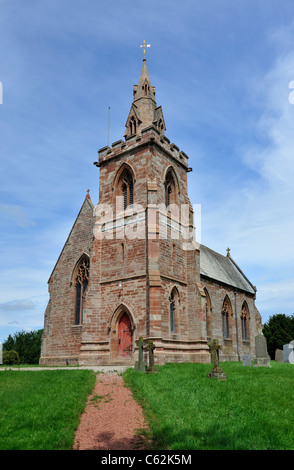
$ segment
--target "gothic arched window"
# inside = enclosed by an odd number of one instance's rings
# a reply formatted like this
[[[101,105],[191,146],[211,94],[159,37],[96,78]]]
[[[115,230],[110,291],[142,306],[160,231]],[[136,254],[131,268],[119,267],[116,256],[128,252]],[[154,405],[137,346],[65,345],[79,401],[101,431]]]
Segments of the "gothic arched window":
[[[83,306],[85,294],[88,285],[89,279],[89,259],[87,256],[83,256],[79,263],[76,271],[75,284],[76,293],[75,306],[75,325],[80,325],[83,321]]]
[[[165,181],[165,203],[167,208],[172,204],[176,203],[177,202],[176,193],[176,187],[173,175],[171,170],[170,169],[167,173]]]
[[[246,301],[243,302],[241,313],[241,322],[242,336],[242,340],[245,341],[249,341],[249,311],[248,306]]]
[[[206,314],[206,328],[207,336],[210,338],[212,335],[211,326],[211,322],[212,308],[210,296],[206,288],[204,288],[204,290],[206,298],[205,312]]]
[[[177,289],[174,287],[172,291],[169,299],[170,303],[170,333],[175,334],[177,325],[179,309],[179,295]]]
[[[125,169],[122,174],[120,178],[119,185],[120,192],[123,197],[123,210],[126,210],[129,205],[130,207],[133,203],[133,179],[131,173],[126,169]]]
[[[231,318],[232,312],[231,303],[227,295],[226,296],[223,303],[222,312],[223,335],[224,339],[228,339],[230,338]]]
[[[136,134],[137,126],[136,120],[134,116],[132,116],[129,122],[130,128],[130,133],[131,135]]]

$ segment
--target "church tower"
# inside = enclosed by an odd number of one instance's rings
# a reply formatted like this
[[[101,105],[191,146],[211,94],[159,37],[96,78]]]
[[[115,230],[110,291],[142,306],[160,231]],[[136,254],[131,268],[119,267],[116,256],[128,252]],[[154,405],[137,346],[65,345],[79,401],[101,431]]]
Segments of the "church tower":
[[[95,165],[100,169],[99,202],[94,212],[95,217],[94,236],[90,256],[90,273],[84,305],[81,344],[79,355],[79,364],[99,364],[135,361],[136,357],[136,342],[141,335],[146,340],[150,339],[155,343],[157,363],[190,361],[209,362],[205,320],[205,297],[200,286],[200,270],[199,251],[193,237],[193,214],[187,191],[188,156],[164,136],[166,128],[162,108],[157,106],[155,98],[156,89],[151,84],[144,56],[139,82],[133,88],[133,99],[126,123],[125,139],[114,142],[111,148],[107,146],[98,151],[99,158]]]
[[[150,80],[145,55],[138,84],[133,87],[133,100],[127,117],[124,138],[98,150],[98,161],[94,163],[99,170],[99,202],[95,208],[88,194],[48,282],[50,298],[46,311],[40,364],[78,363],[82,365],[133,364],[137,359],[137,340],[142,336],[144,340],[155,342],[155,363],[176,362],[211,362],[207,342],[207,322],[206,297],[200,283],[200,249],[194,239],[193,212],[187,190],[188,156],[165,136],[166,127],[162,109],[156,102],[156,91]]]

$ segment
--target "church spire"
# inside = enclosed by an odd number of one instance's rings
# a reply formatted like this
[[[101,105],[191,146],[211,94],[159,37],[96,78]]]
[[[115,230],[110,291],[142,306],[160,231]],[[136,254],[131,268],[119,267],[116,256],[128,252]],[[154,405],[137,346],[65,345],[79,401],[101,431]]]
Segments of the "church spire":
[[[156,89],[151,84],[147,66],[145,54],[144,53],[143,63],[138,85],[134,85],[133,90],[133,102],[127,119],[125,137],[129,137],[133,135],[140,135],[142,130],[153,125],[160,133],[164,133],[165,129],[165,124],[161,107],[157,107],[155,97]]]

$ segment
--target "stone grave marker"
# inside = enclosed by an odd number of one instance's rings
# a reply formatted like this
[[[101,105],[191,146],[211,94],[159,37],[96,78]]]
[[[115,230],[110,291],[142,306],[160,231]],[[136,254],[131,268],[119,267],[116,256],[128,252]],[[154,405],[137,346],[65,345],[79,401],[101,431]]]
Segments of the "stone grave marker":
[[[294,341],[292,341],[288,344],[283,345],[283,349],[284,361],[286,363],[294,363]]]
[[[219,365],[219,349],[220,351],[221,347],[219,344],[217,339],[213,339],[212,343],[208,344],[210,351],[211,356],[211,360],[213,363],[213,367],[210,373],[208,373],[208,378],[216,378],[222,380],[226,380],[226,375],[222,370]]]
[[[243,366],[252,366],[252,355],[250,354],[244,354],[243,357]]]
[[[135,370],[140,371],[146,371],[146,363],[144,360],[143,356],[143,352],[144,344],[143,337],[140,337],[138,341],[136,343],[138,347],[138,352],[139,354],[138,361],[135,362]]]
[[[254,362],[254,366],[257,367],[271,367],[270,362],[270,356],[268,355],[267,348],[267,342],[265,336],[262,334],[255,336],[255,348],[256,356]]]
[[[276,349],[275,354],[275,361],[278,362],[284,362],[284,354],[283,350],[279,349]]]
[[[146,370],[148,372],[156,372],[157,370],[157,369],[154,365],[154,351],[156,347],[155,346],[153,342],[154,341],[149,340],[148,344],[146,348],[149,353],[149,365]]]

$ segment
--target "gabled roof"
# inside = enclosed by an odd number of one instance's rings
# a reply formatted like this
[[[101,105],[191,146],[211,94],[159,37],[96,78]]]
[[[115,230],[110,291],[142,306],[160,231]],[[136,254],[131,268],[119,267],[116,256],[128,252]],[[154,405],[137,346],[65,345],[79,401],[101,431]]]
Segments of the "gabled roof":
[[[90,194],[87,194],[82,205],[80,210],[72,227],[65,243],[56,262],[54,267],[48,280],[48,284],[50,282],[50,278],[51,279],[61,257],[73,231],[76,224],[83,210],[89,205],[91,210],[94,210],[95,207],[94,206],[89,195]],[[94,221],[94,216],[93,219]]]
[[[232,286],[249,293],[254,294],[256,293],[256,289],[250,282],[235,262],[230,255],[224,256],[214,251],[203,245],[200,245],[200,274],[209,278],[223,283]]]

